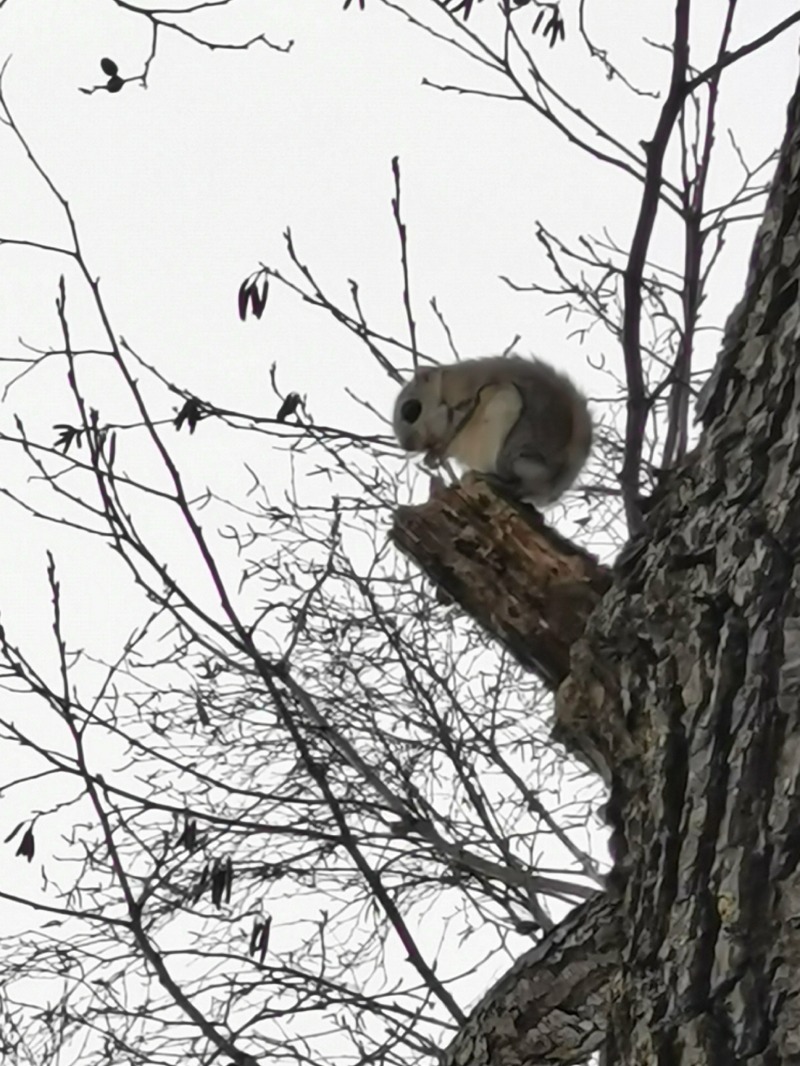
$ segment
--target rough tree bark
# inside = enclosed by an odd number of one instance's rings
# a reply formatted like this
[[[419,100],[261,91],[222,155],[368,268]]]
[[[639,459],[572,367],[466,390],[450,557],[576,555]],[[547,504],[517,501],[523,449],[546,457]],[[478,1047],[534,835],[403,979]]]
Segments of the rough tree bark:
[[[545,1066],[584,1062],[604,1043],[610,993],[619,978],[621,929],[618,900],[599,892],[594,898],[575,908],[563,922],[522,955],[471,1011],[469,1019],[442,1056],[442,1066],[473,1066],[482,1062],[508,1066]]]
[[[642,1066],[776,1066],[800,1061],[800,414],[800,88],[790,104],[788,127],[765,216],[755,243],[744,298],[730,319],[716,372],[703,395],[703,436],[648,516],[646,527],[572,649],[571,672],[559,690],[558,715],[561,736],[610,780],[625,869],[623,897],[609,912],[618,916],[622,948],[616,969],[572,912],[561,955],[586,978],[586,960],[605,966],[606,993],[591,1000],[596,1014],[608,1002],[605,1062]],[[489,1064],[575,1062],[579,1045],[568,1041],[573,1014],[550,1046],[536,1040],[545,1010],[555,1020],[559,1009],[539,974],[559,960],[545,943],[528,953],[479,1005],[450,1052],[457,1063]],[[448,588],[467,607],[490,582],[485,576],[468,596]],[[574,1003],[575,982],[566,981],[562,1002]],[[479,612],[481,623],[491,629],[497,610]]]
[[[796,1064],[800,1059],[800,615],[800,345],[798,341],[800,265],[800,88],[789,106],[788,127],[767,207],[751,258],[745,296],[731,318],[715,375],[704,397],[702,440],[650,517],[642,546],[589,622],[585,639],[592,657],[616,676],[624,721],[637,756],[611,762],[619,776],[629,872],[623,910],[625,933],[621,986],[610,1018],[609,1063]]]

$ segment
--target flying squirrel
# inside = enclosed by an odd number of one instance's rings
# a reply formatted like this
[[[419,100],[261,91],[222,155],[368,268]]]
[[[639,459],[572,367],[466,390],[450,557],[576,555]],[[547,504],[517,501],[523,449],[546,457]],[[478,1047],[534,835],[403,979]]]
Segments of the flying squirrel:
[[[516,356],[473,359],[449,365],[419,369],[398,394],[392,423],[399,443],[407,451],[424,452],[426,465],[435,466],[450,458],[470,470],[486,475],[488,480],[513,497],[541,506],[554,502],[571,486],[587,459],[592,443],[592,422],[585,398],[568,378],[544,362]]]

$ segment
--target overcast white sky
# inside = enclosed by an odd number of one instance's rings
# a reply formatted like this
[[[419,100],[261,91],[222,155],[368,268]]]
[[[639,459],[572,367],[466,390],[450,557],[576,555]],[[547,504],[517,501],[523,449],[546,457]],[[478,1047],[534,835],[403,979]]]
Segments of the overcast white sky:
[[[4,82],[7,103],[34,150],[72,206],[89,263],[97,274],[116,329],[145,357],[178,383],[225,406],[274,412],[267,371],[275,361],[281,386],[304,393],[318,421],[376,432],[379,424],[345,395],[349,384],[379,409],[388,410],[396,387],[367,354],[327,317],[276,291],[264,320],[239,323],[234,304],[239,283],[260,261],[287,266],[281,235],[291,225],[299,253],[333,295],[347,301],[347,278],[357,278],[370,322],[405,338],[397,239],[390,211],[392,155],[400,155],[414,299],[421,345],[438,358],[449,358],[445,337],[426,303],[435,295],[463,356],[496,353],[520,333],[519,348],[552,360],[586,382],[590,394],[609,393],[609,382],[586,374],[586,359],[619,357],[599,333],[584,346],[567,340],[570,327],[537,297],[512,293],[498,275],[523,283],[550,278],[533,230],[537,219],[565,239],[606,230],[624,247],[630,236],[639,199],[637,182],[589,159],[523,105],[435,91],[421,80],[506,89],[467,60],[375,0],[343,12],[338,0],[244,2],[193,25],[220,40],[244,40],[262,31],[279,46],[295,41],[288,55],[257,44],[247,52],[206,50],[175,34],[163,33],[147,89],[131,83],[116,95],[78,91],[103,82],[98,60],[111,55],[125,77],[139,73],[149,49],[149,25],[105,0],[7,0],[0,12],[0,56],[11,56]],[[779,143],[796,71],[797,35],[790,32],[725,77],[719,131],[732,124],[748,161],[755,162]],[[37,252],[5,248],[0,255],[0,353],[18,354],[17,337],[43,347],[58,340],[53,305],[59,264]],[[574,34],[551,53],[541,41],[536,55],[561,87],[634,147],[653,130],[659,101],[628,94],[591,62]],[[651,91],[663,86],[669,57],[640,41],[670,39],[672,5],[617,1],[588,7],[590,31],[635,84]],[[0,233],[58,243],[66,235],[59,209],[6,130],[0,132]],[[706,310],[707,320],[720,324],[740,294],[753,226],[742,226],[729,242]],[[740,2],[731,44],[746,42],[793,9],[793,2]],[[724,3],[704,0],[697,15],[693,61],[700,67],[712,60]],[[241,468],[234,457],[203,448],[214,436],[208,432],[192,453],[207,480],[231,487]],[[63,399],[19,393],[5,406],[47,426],[64,418]],[[12,541],[17,575],[41,570],[41,540],[27,531]],[[709,201],[719,198],[740,180],[731,150],[722,142]],[[658,259],[678,267],[682,253],[677,227],[667,218],[656,230]],[[89,343],[97,334],[79,311],[81,295],[77,284],[69,289],[74,323],[84,323],[78,339]],[[486,3],[476,9],[473,26],[491,14]],[[8,514],[6,536],[19,529],[19,517]],[[427,12],[428,2],[410,3],[409,11]]]
[[[3,84],[7,105],[40,161],[71,205],[90,267],[98,277],[117,332],[167,377],[223,406],[273,414],[268,368],[275,361],[281,387],[305,394],[317,421],[376,433],[387,428],[346,395],[346,386],[387,412],[397,387],[336,323],[275,288],[264,320],[239,323],[235,297],[241,280],[263,261],[290,271],[281,235],[291,225],[298,252],[332,294],[347,301],[347,278],[358,279],[364,308],[374,326],[405,337],[398,243],[391,212],[391,157],[400,156],[414,300],[421,345],[435,357],[448,358],[447,340],[427,305],[435,295],[462,355],[495,354],[520,333],[520,348],[567,368],[595,395],[609,384],[586,369],[587,359],[619,359],[599,334],[584,347],[568,338],[569,326],[535,297],[512,293],[498,278],[546,281],[547,269],[532,233],[537,219],[567,240],[606,229],[622,247],[630,237],[638,205],[638,183],[586,157],[525,106],[426,88],[421,80],[502,88],[470,62],[375,0],[343,12],[340,0],[251,0],[196,23],[197,30],[227,41],[263,32],[277,44],[295,41],[288,54],[258,44],[246,51],[209,51],[173,33],[163,33],[146,89],[130,83],[118,94],[79,92],[103,81],[98,61],[110,55],[124,78],[139,73],[149,50],[148,24],[102,0],[6,0],[0,9],[0,60],[10,56]],[[43,563],[45,545],[61,545],[69,610],[100,653],[114,649],[124,585],[104,573],[101,596],[85,596],[97,583],[98,559],[49,528],[36,527],[0,499],[0,542],[7,563],[0,572],[0,609],[21,640],[39,640],[49,610]],[[797,32],[791,32],[734,68],[723,82],[719,129],[733,125],[747,160],[754,164],[779,143],[797,72]],[[53,306],[60,265],[40,251],[0,248],[0,357],[19,355],[18,337],[39,348],[60,342]],[[543,63],[562,88],[634,147],[654,130],[659,101],[628,94],[589,61],[568,24],[568,40],[551,53],[539,42]],[[640,39],[669,40],[672,3],[598,2],[588,4],[592,33],[629,77],[644,89],[663,89],[669,58]],[[57,243],[67,239],[63,216],[7,129],[0,129],[0,236]],[[199,431],[186,455],[199,480],[231,495],[246,484],[240,456],[218,448],[218,436]],[[707,307],[708,320],[719,325],[740,296],[754,225],[743,226],[727,245]],[[59,378],[41,392],[22,386],[0,410],[4,429],[18,410],[32,427],[70,420]],[[732,46],[750,40],[796,8],[795,0],[740,0]],[[712,61],[724,2],[700,0],[693,59],[700,68]],[[740,178],[723,133],[709,200],[718,201]],[[88,346],[100,337],[75,284],[68,288],[77,344]],[[677,268],[683,258],[678,229],[665,221],[656,231],[657,258]],[[282,456],[265,453],[260,474],[279,492],[287,470]],[[409,10],[423,12],[429,4],[410,0]]]

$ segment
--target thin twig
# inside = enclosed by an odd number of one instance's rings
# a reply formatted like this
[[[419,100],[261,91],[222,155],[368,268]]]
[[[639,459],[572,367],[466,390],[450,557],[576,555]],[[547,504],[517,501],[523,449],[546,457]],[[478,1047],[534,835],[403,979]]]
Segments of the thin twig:
[[[392,209],[400,241],[402,270],[403,274],[403,298],[409,332],[413,367],[417,369],[419,362],[416,335],[416,326],[412,311],[411,304],[406,227],[402,220],[400,205],[400,196],[401,190],[399,158],[395,156],[392,160],[392,169],[395,187],[395,192],[392,202]]]

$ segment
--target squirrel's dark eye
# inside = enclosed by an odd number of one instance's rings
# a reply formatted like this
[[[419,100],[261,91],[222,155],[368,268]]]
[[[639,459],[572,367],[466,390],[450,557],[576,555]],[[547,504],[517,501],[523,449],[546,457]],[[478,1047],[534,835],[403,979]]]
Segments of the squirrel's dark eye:
[[[416,422],[420,415],[422,410],[422,404],[417,400],[406,400],[401,407],[401,416],[404,421],[410,424]]]

